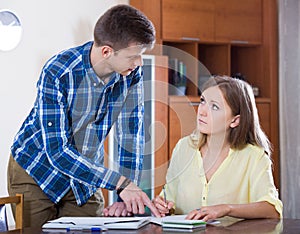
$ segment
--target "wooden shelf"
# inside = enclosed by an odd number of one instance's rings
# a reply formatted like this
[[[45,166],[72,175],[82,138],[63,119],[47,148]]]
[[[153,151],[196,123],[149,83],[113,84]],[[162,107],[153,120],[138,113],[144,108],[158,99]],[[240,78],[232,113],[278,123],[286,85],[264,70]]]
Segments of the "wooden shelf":
[[[181,59],[186,65],[188,79],[186,93],[187,97],[178,97],[170,96],[169,101],[169,158],[174,146],[174,142],[184,135],[193,128],[193,114],[187,119],[183,116],[184,122],[179,118],[180,110],[184,113],[192,113],[196,111],[195,106],[186,105],[189,101],[198,99],[199,78],[204,79],[206,75],[215,74],[232,76],[240,72],[249,84],[259,89],[259,95],[256,99],[261,124],[273,145],[274,177],[276,186],[279,187],[279,161],[278,110],[278,13],[276,0],[219,0],[215,1],[199,0],[156,0],[155,4],[146,7],[140,2],[148,2],[148,0],[131,0],[131,4],[138,3],[144,6],[140,9],[146,13],[151,20],[153,18],[159,29],[157,40],[162,43],[161,53],[171,58]],[[179,126],[182,122],[184,127]]]

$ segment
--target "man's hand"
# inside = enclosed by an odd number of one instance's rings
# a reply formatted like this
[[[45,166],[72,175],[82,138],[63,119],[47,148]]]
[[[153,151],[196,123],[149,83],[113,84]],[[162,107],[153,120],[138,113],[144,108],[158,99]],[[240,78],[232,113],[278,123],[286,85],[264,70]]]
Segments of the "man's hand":
[[[105,208],[104,207],[103,214],[103,215],[107,217],[109,216],[113,217],[117,217],[124,216],[122,217],[128,216],[132,216],[132,213],[127,211],[126,206],[124,202],[116,202],[112,204],[112,205]]]
[[[124,202],[125,203],[127,212],[135,214],[144,214],[145,212],[145,206],[147,206],[156,217],[161,217],[160,213],[159,212],[148,197],[146,193],[144,192],[138,187],[133,183],[131,182],[128,186],[124,188],[124,189],[119,195]]]

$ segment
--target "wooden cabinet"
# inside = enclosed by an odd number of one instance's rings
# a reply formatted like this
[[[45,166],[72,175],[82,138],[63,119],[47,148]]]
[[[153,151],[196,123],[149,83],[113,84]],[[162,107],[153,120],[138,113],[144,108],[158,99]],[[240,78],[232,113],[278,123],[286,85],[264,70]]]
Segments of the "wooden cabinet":
[[[168,58],[165,56],[155,56],[155,86],[154,88],[155,92],[154,100],[155,104],[155,123],[153,123],[155,129],[154,150],[154,164],[152,169],[154,172],[154,187],[150,189],[154,189],[154,196],[160,192],[162,188],[165,183],[165,178],[169,160],[168,153],[169,146],[168,137],[169,139],[168,125],[169,121],[168,120],[168,86],[166,85],[167,81],[168,73]]]
[[[214,2],[205,0],[183,0],[164,0],[161,2],[162,6],[162,40],[195,40],[214,41]]]
[[[258,97],[270,98],[270,94],[267,87],[269,86],[270,77],[264,76],[263,71],[264,67],[269,65],[264,63],[263,52],[263,45],[256,45],[248,44],[244,45],[238,44],[236,45],[232,44],[230,51],[231,56],[230,59],[230,72],[229,74],[233,75],[237,73],[240,73],[244,75],[246,81],[259,89],[259,93]]]
[[[263,59],[263,48],[261,45],[245,44],[217,43],[177,42],[164,41],[163,53],[171,59],[177,58],[183,62],[187,67],[186,75],[188,79],[186,95],[198,95],[199,81],[204,77],[212,75],[225,75],[234,76],[237,74],[242,74],[249,83],[259,89],[259,97],[270,98],[270,89],[268,88],[270,79],[269,77],[263,77],[264,62]]]
[[[241,1],[239,0],[215,0],[215,36],[217,41],[229,42],[242,43],[261,43],[262,39],[262,0],[245,0]]]
[[[161,39],[161,12],[161,0],[154,0],[148,1],[142,0],[130,0],[130,4],[140,10],[144,12],[145,15],[150,18],[155,27],[156,31],[156,39],[159,40]]]
[[[278,23],[277,0],[271,0],[184,0],[157,0],[151,6],[151,13],[147,16],[156,20],[160,17],[160,22],[155,21],[159,26],[158,42],[162,45],[159,53],[167,56],[171,59],[177,59],[183,62],[186,66],[187,85],[185,94],[189,100],[193,97],[198,98],[200,84],[210,75],[225,75],[234,76],[240,73],[245,79],[249,83],[259,91],[256,101],[262,126],[269,137],[274,149],[272,157],[274,162],[274,172],[275,184],[279,188],[279,148],[278,125]],[[178,100],[187,98],[185,97],[170,97],[169,110],[169,158],[177,138],[186,135],[186,131],[194,128],[193,116],[180,117],[179,112],[189,112],[193,109]],[[144,7],[142,10],[147,14],[150,10]],[[139,0],[139,5],[150,0]],[[178,126],[179,122],[184,124],[184,127]],[[132,4],[138,0],[131,0]]]
[[[197,115],[197,111],[199,103],[199,97],[188,96],[179,97],[181,96],[170,96],[169,99],[169,155],[172,155],[172,152],[178,140],[184,136],[190,135],[196,128]]]
[[[271,118],[270,107],[270,103],[268,99],[261,99],[258,103],[257,101],[257,106],[260,122],[261,125],[263,130],[270,139],[271,137]]]
[[[261,43],[262,39],[262,0],[209,0],[153,0],[149,1],[141,0],[131,0],[130,3],[134,6],[143,11],[151,18],[156,28],[158,41],[165,40],[181,40],[207,42],[223,42],[246,43]]]

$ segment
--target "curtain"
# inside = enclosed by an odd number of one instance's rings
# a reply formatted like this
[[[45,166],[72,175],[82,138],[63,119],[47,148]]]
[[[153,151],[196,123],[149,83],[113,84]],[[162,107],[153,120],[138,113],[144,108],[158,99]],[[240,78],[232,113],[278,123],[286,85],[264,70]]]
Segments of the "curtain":
[[[299,197],[300,193],[300,67],[300,12],[300,0],[278,0],[279,22],[279,93],[280,145],[281,181],[281,198],[283,202],[284,208],[283,216],[286,218],[300,218],[300,201]]]

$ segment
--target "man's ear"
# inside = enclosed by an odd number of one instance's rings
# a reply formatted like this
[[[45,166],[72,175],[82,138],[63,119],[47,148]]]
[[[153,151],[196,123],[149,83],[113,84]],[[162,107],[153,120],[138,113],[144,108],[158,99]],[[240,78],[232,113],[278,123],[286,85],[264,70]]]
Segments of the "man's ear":
[[[234,117],[233,118],[230,125],[231,128],[234,128],[238,126],[240,122],[240,115],[237,115]]]
[[[102,57],[104,58],[108,58],[112,55],[113,51],[113,49],[109,46],[102,46],[101,48],[100,46]]]

